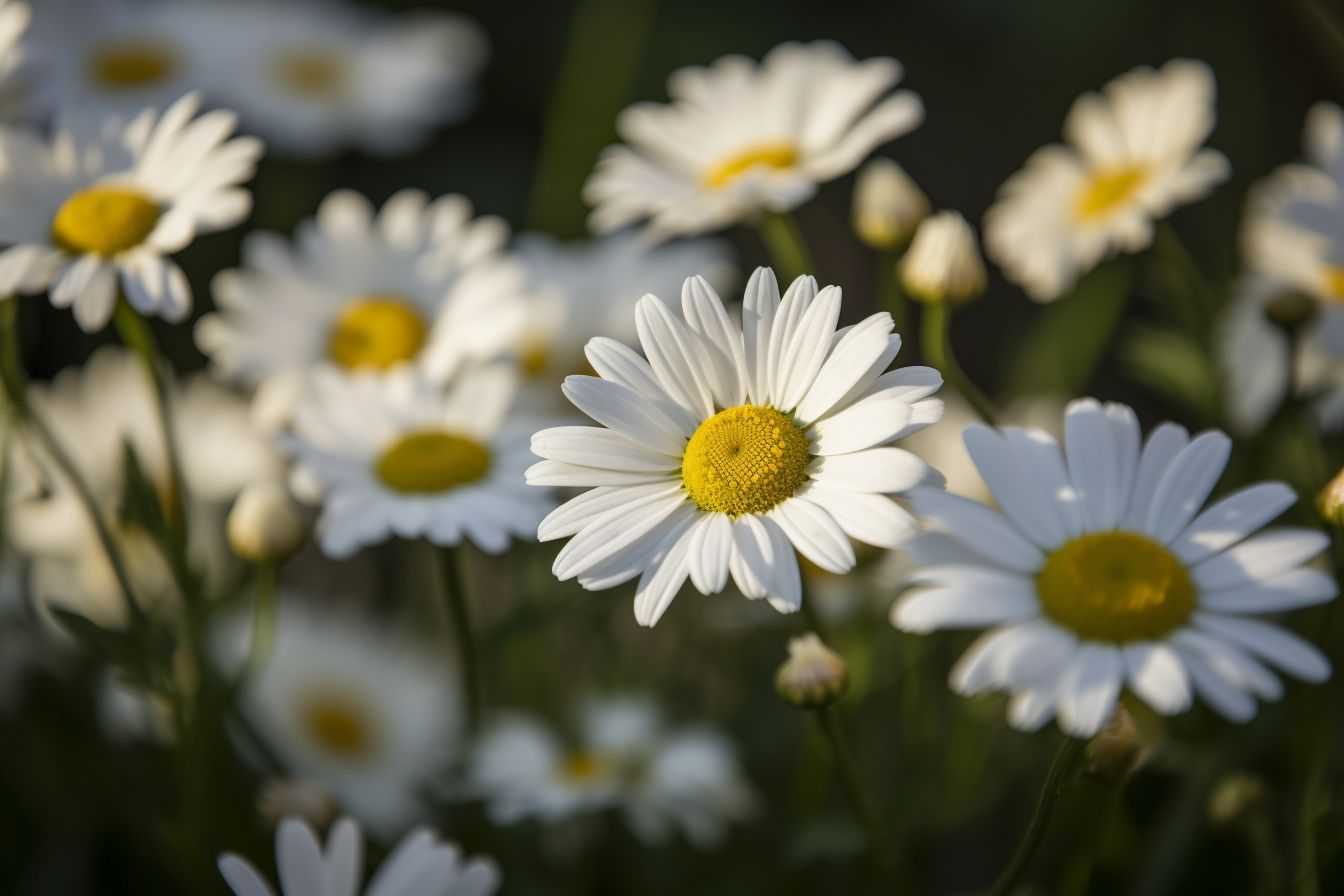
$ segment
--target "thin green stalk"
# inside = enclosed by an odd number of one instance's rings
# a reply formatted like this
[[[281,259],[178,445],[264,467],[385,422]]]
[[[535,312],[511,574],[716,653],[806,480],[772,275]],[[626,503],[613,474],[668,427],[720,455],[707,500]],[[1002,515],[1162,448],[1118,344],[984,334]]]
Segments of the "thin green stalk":
[[[816,274],[816,268],[800,228],[792,214],[771,212],[763,215],[759,227],[761,236],[771,257],[789,282],[804,274]]]
[[[833,704],[815,710],[815,715],[831,752],[839,778],[857,818],[867,834],[870,850],[877,866],[890,876],[896,863],[896,858],[886,829],[871,799],[871,790],[865,786],[848,746],[837,711]]]
[[[482,683],[464,580],[461,571],[457,547],[442,547],[438,551],[441,562],[443,590],[458,653],[463,685],[466,697],[468,732],[478,731],[482,713]]]
[[[252,631],[248,657],[243,674],[245,679],[252,680],[263,671],[270,657],[273,648],[277,613],[276,598],[277,568],[273,563],[263,563],[256,567]]]
[[[991,890],[991,896],[1007,896],[1020,882],[1040,846],[1052,815],[1056,801],[1065,780],[1074,767],[1086,744],[1085,740],[1066,736],[1054,758],[1048,772],[1032,816],[1012,857]]]
[[[950,341],[951,306],[947,302],[928,303],[923,307],[921,347],[925,357],[968,402],[984,422],[992,426],[997,426],[997,416],[990,401],[967,377],[956,360]]]

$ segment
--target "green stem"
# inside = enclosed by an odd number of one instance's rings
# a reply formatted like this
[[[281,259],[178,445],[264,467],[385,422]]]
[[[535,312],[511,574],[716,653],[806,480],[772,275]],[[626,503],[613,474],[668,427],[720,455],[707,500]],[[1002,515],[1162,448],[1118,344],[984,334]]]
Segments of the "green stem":
[[[451,626],[455,636],[466,701],[468,732],[475,732],[479,727],[482,711],[482,685],[465,585],[461,571],[457,547],[442,547],[438,552],[441,560],[442,584]]]
[[[256,572],[252,633],[248,657],[243,674],[245,679],[252,680],[264,670],[273,649],[277,613],[276,600],[277,567],[270,562],[257,565]]]
[[[857,818],[867,834],[872,855],[878,867],[889,875],[896,864],[896,856],[891,850],[888,834],[871,798],[871,790],[865,787],[848,746],[835,705],[829,705],[816,710],[815,714],[831,752],[839,778]]]
[[[1086,744],[1085,740],[1066,736],[1054,758],[1048,772],[1032,816],[1012,857],[991,890],[991,896],[1008,896],[1021,880],[1042,842],[1064,780],[1073,769]]]
[[[984,422],[992,426],[997,426],[997,418],[991,402],[967,377],[956,360],[950,341],[951,305],[946,302],[927,303],[923,308],[921,345],[924,356],[968,402]]]
[[[901,284],[898,269],[898,265],[901,255],[900,250],[888,249],[878,253],[878,263],[877,278],[882,306],[891,313],[896,333],[905,338],[909,320],[908,298]]]
[[[771,212],[764,215],[759,223],[760,233],[770,255],[789,283],[801,275],[816,273],[816,268],[800,228],[792,214]]]

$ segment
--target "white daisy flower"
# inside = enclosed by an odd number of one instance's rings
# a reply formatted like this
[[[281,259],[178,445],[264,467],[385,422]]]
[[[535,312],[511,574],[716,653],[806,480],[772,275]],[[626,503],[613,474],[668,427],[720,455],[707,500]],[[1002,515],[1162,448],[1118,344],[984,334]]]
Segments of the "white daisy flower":
[[[530,484],[591,488],[547,517],[537,533],[542,541],[574,536],[558,555],[552,570],[561,581],[576,577],[586,589],[601,589],[638,577],[634,616],[642,625],[656,624],[688,577],[702,594],[721,592],[730,576],[748,598],[766,597],[779,612],[795,612],[803,600],[794,549],[823,569],[841,574],[855,565],[851,539],[892,548],[916,529],[912,517],[888,496],[942,480],[927,464],[891,443],[940,419],[943,403],[927,398],[942,385],[933,368],[904,368],[884,373],[901,346],[887,312],[836,332],[842,291],[833,285],[819,292],[812,277],[797,278],[781,300],[773,272],[761,267],[747,283],[741,328],[731,323],[716,292],[699,276],[687,279],[682,292],[683,323],[657,296],[645,296],[635,309],[638,332],[648,361],[620,343],[599,337],[588,344],[587,357],[600,377],[570,376],[563,393],[602,427],[556,427],[535,434],[531,450],[545,459],[526,472]]]
[[[319,362],[330,362],[351,370],[384,370],[411,363],[438,381],[447,378],[465,361],[492,359],[515,349],[529,310],[525,271],[500,253],[509,236],[506,223],[493,216],[472,217],[471,203],[457,195],[431,200],[419,190],[401,190],[376,211],[366,197],[341,189],[324,199],[315,218],[300,223],[293,243],[273,234],[251,233],[243,244],[243,268],[219,273],[212,284],[219,311],[202,318],[196,331],[197,342],[222,377],[258,388],[258,414],[271,424],[287,422],[301,396],[306,374]]]
[[[633,312],[637,297],[647,293],[664,294],[678,290],[688,270],[701,271],[714,288],[723,289],[738,275],[727,243],[705,239],[650,246],[630,230],[581,243],[565,244],[543,234],[525,234],[517,241],[516,253],[537,293],[522,331],[519,353],[529,400],[538,407],[549,408],[560,398],[559,384],[567,374],[590,371],[583,350],[590,337],[603,336],[629,343],[637,338]]]
[[[893,607],[893,622],[902,629],[921,633],[944,628],[990,628],[964,655],[950,674],[953,690],[969,695],[993,690],[1010,692],[1009,721],[1017,728],[1034,730],[1056,715],[1065,732],[1089,738],[1108,721],[1123,688],[1167,716],[1188,710],[1196,694],[1226,718],[1243,723],[1255,714],[1256,699],[1275,700],[1284,688],[1270,667],[1314,683],[1329,677],[1329,662],[1315,647],[1287,630],[1252,617],[1330,601],[1338,589],[1328,573],[1306,564],[1329,544],[1323,532],[1301,529],[1258,530],[1296,502],[1292,489],[1281,483],[1263,483],[1236,491],[1200,511],[1226,465],[1232,442],[1219,431],[1191,436],[1170,422],[1156,429],[1141,448],[1139,426],[1131,408],[1088,399],[1073,402],[1066,413],[1064,448],[1041,430],[968,426],[964,441],[1002,512],[945,492],[918,490],[912,500],[929,525],[946,530],[915,547],[922,568],[911,578],[920,586]]]
[[[258,673],[247,681],[240,700],[245,714],[288,772],[316,782],[333,794],[345,810],[388,840],[427,814],[422,788],[451,761],[461,729],[460,694],[451,668],[425,648],[361,619],[328,611],[318,612],[293,595],[282,595],[271,654]],[[251,620],[237,617],[218,631],[215,646],[217,661],[226,671],[238,668],[248,654]]]
[[[0,0],[0,82],[6,82],[27,56],[28,50],[22,43],[29,29],[32,16],[32,9],[28,4],[17,0]]]
[[[284,440],[296,463],[295,491],[322,504],[316,532],[323,552],[340,558],[391,537],[424,538],[438,545],[455,545],[465,538],[487,553],[504,552],[511,537],[531,537],[537,524],[554,504],[545,495],[526,488],[522,475],[531,459],[526,446],[527,425],[507,419],[517,377],[511,365],[497,364],[465,370],[444,391],[409,371],[344,373],[324,367],[313,375],[310,394],[296,414],[292,435]]]
[[[583,193],[594,209],[590,222],[595,231],[606,232],[646,220],[648,235],[658,238],[714,231],[764,212],[786,212],[811,198],[819,184],[840,177],[857,167],[876,147],[917,127],[924,116],[920,101],[911,91],[891,91],[903,74],[901,65],[890,57],[855,61],[844,48],[831,42],[779,45],[759,63],[741,56],[725,56],[708,67],[686,67],[672,74],[667,84],[672,104],[641,103],[625,110],[617,121],[617,132],[629,144],[606,149]]]
[[[1036,301],[1051,302],[1069,291],[1079,277],[1115,252],[1137,252],[1151,243],[1154,223],[1178,207],[1204,197],[1228,176],[1228,161],[1217,151],[1200,148],[1215,122],[1213,73],[1202,62],[1181,59],[1169,62],[1160,69],[1138,68],[1111,81],[1100,94],[1089,93],[1076,100],[1063,125],[1067,145],[1052,144],[1033,153],[1022,170],[1005,181],[985,218],[985,246],[992,259]]]
[[[324,847],[313,828],[299,818],[286,818],[276,831],[276,859],[282,896],[380,896],[490,896],[499,887],[500,873],[492,861],[481,858],[465,859],[456,845],[442,840],[429,828],[420,828],[406,835],[386,858],[365,889],[359,889],[363,870],[363,836],[358,824],[349,818],[341,818],[331,827]],[[219,856],[218,868],[235,896],[275,896],[275,891],[262,873],[247,860],[232,852]]]
[[[239,185],[251,177],[262,146],[254,138],[229,138],[235,123],[234,114],[220,110],[197,117],[198,97],[185,95],[160,116],[147,109],[126,127],[110,124],[99,138],[87,141],[61,131],[48,143],[21,131],[0,131],[0,241],[11,246],[0,255],[0,294],[49,292],[55,307],[72,307],[76,321],[86,332],[102,328],[113,313],[119,286],[135,310],[180,322],[191,310],[191,292],[184,273],[168,256],[186,247],[197,235],[237,225],[250,212],[251,195]]]
[[[231,0],[215,4],[218,33],[231,52],[232,65],[210,85],[218,102],[240,111],[246,128],[261,135],[277,152],[309,156],[330,154],[351,147],[382,154],[409,152],[424,142],[435,126],[462,118],[472,105],[475,77],[484,64],[487,44],[479,28],[464,18],[439,12],[406,13],[391,17],[343,0]]]

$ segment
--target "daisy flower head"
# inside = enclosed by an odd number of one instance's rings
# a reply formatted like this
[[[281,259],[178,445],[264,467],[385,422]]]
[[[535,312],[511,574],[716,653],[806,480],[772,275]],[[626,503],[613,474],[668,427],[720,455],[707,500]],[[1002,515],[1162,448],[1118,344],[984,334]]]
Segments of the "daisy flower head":
[[[321,504],[316,536],[323,551],[333,557],[348,557],[363,547],[394,537],[425,538],[437,545],[455,545],[465,539],[492,555],[504,551],[513,537],[531,538],[537,525],[553,505],[546,495],[526,486],[522,475],[529,463],[526,422],[508,419],[518,377],[512,365],[498,363],[467,369],[444,389],[407,370],[347,373],[328,367],[314,373],[309,394],[296,414],[292,433],[283,440],[295,462],[294,491]]]
[[[356,821],[344,816],[331,827],[324,846],[314,829],[299,818],[285,818],[277,828],[275,841],[276,861],[281,883],[280,896],[381,896],[491,896],[498,888],[501,874],[491,860],[480,858],[465,859],[457,845],[441,840],[430,828],[419,828],[405,835],[384,861],[365,889],[359,888],[363,872],[363,833]],[[275,896],[275,889],[256,867],[236,853],[225,853],[219,857],[218,868],[235,896]]]
[[[197,116],[199,97],[189,93],[160,114],[148,109],[124,127],[111,119],[99,137],[88,140],[60,130],[49,142],[22,131],[0,132],[0,241],[10,246],[0,254],[0,293],[36,293],[49,289],[53,306],[73,309],[75,320],[85,332],[101,329],[110,319],[120,289],[136,311],[181,322],[191,310],[191,293],[185,274],[169,256],[188,246],[196,236],[238,224],[251,210],[251,196],[241,185],[251,177],[262,146],[253,138],[230,138],[236,120],[232,112],[216,111]]]
[[[0,81],[6,80],[19,66],[25,58],[27,51],[22,42],[29,29],[32,16],[32,9],[28,4],[17,0],[0,0]]]
[[[563,393],[601,427],[565,426],[540,431],[532,439],[532,451],[544,459],[526,472],[530,484],[590,488],[549,515],[537,532],[542,541],[573,536],[555,559],[553,571],[562,580],[574,578],[591,591],[638,578],[634,616],[649,627],[659,620],[687,578],[705,595],[722,591],[730,575],[746,597],[767,599],[780,613],[797,611],[802,599],[796,551],[823,570],[844,574],[856,564],[850,538],[882,547],[895,547],[916,529],[913,518],[890,497],[942,479],[930,466],[892,443],[940,419],[942,402],[928,398],[942,383],[935,369],[915,367],[884,372],[901,347],[885,311],[836,332],[842,291],[833,285],[819,291],[812,277],[797,278],[781,299],[774,274],[762,267],[747,282],[741,326],[731,322],[718,296],[703,278],[689,277],[682,288],[682,319],[656,296],[644,296],[636,307],[636,323],[646,358],[612,339],[590,340],[586,354],[598,376],[567,377]]]
[[[273,424],[287,423],[312,368],[325,362],[352,371],[382,371],[410,364],[440,382],[465,362],[490,360],[514,350],[529,312],[526,272],[500,252],[509,237],[506,223],[493,216],[474,217],[471,203],[457,194],[434,199],[415,189],[398,192],[379,209],[358,193],[343,189],[325,197],[314,218],[301,222],[292,242],[270,233],[249,234],[243,245],[243,268],[218,273],[211,285],[218,311],[202,318],[196,330],[196,342],[222,377],[257,389],[258,415]]]
[[[916,587],[893,607],[893,623],[917,634],[947,628],[988,628],[955,665],[949,683],[966,696],[996,690],[1010,693],[1009,722],[1032,731],[1054,717],[1071,736],[1091,737],[1108,721],[1124,689],[1163,715],[1187,711],[1196,695],[1227,719],[1244,723],[1255,714],[1256,701],[1280,698],[1284,687],[1270,667],[1314,683],[1329,677],[1329,661],[1310,643],[1254,616],[1328,602],[1338,590],[1330,576],[1307,563],[1329,544],[1323,532],[1301,529],[1260,530],[1295,502],[1295,493],[1283,483],[1259,483],[1232,493],[1202,509],[1227,463],[1232,442],[1218,430],[1192,436],[1177,424],[1162,424],[1142,444],[1135,414],[1125,405],[1075,400],[1066,411],[1064,447],[1040,430],[973,425],[965,431],[965,443],[1000,510],[944,492],[917,490],[914,506],[936,532],[912,548],[920,568],[911,578]]]
[[[921,102],[911,91],[891,91],[902,77],[902,66],[890,57],[856,61],[836,43],[821,41],[808,44],[784,43],[759,62],[740,56],[725,56],[707,67],[687,67],[673,73],[668,82],[671,104],[641,103],[626,109],[617,121],[617,132],[626,143],[605,150],[585,188],[585,199],[595,207],[589,223],[601,233],[647,221],[646,235],[657,239],[715,231],[767,211],[787,211],[810,199],[819,185],[852,171],[878,146],[915,128],[924,117]]]
[[[990,257],[1037,302],[1054,301],[1070,290],[1078,278],[1114,252],[1137,252],[1151,243],[1154,223],[1176,208],[1202,198],[1228,176],[1228,162],[1221,153],[1201,146],[1215,124],[1215,86],[1212,71],[1200,61],[1177,59],[1156,70],[1142,66],[1116,78],[1098,92],[1078,97],[1064,122],[1065,143],[1040,148],[1003,186],[985,217],[985,244]]]

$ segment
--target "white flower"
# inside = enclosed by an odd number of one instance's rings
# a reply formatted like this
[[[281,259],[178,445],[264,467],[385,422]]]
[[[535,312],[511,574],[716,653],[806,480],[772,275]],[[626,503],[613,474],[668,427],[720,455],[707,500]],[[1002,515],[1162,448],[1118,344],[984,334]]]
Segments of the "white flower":
[[[462,17],[436,12],[408,13],[390,17],[342,0],[231,0],[215,4],[217,38],[230,49],[231,65],[208,85],[213,98],[240,111],[246,128],[261,135],[280,153],[310,156],[331,154],[351,146],[379,154],[404,153],[419,147],[437,125],[460,119],[472,106],[475,76],[486,60],[486,43],[479,28]]]
[[[491,723],[473,751],[468,770],[468,794],[486,799],[488,814],[498,824],[512,824],[530,817],[552,822],[605,809],[618,807],[635,834],[650,843],[662,843],[678,830],[698,846],[713,846],[724,838],[729,823],[747,818],[754,808],[755,796],[743,776],[732,745],[719,733],[700,726],[669,730],[653,702],[638,697],[614,697],[589,701],[581,716],[579,741],[570,748],[543,723],[521,713],[503,713]]]
[[[725,56],[708,67],[685,67],[668,78],[671,105],[639,104],[626,109],[617,121],[617,133],[630,145],[607,148],[583,192],[594,208],[590,224],[601,233],[647,220],[649,235],[658,238],[715,231],[762,212],[793,209],[811,197],[819,185],[855,169],[876,147],[915,128],[923,118],[922,104],[910,91],[890,92],[903,73],[895,59],[875,58],[857,62],[842,47],[830,42],[779,45],[759,63],[741,56]]]
[[[884,250],[896,249],[909,238],[917,226],[930,212],[929,200],[919,186],[896,162],[884,157],[877,157],[866,163],[860,170],[855,183],[852,214],[852,224],[855,231],[870,248]]]
[[[32,18],[32,10],[28,4],[17,0],[0,0],[0,81],[7,81],[24,59],[28,51],[22,44]]]
[[[277,563],[289,557],[302,546],[308,531],[308,521],[287,490],[280,482],[264,480],[250,484],[239,494],[226,520],[226,533],[230,547],[242,559],[258,564]]]
[[[282,594],[272,649],[260,672],[246,681],[240,703],[252,725],[291,774],[311,780],[329,790],[346,810],[387,840],[427,814],[421,789],[452,760],[461,727],[460,694],[450,667],[414,641],[354,616],[306,606],[297,596]],[[224,670],[240,668],[249,647],[250,621],[237,617],[216,633],[214,654]]]
[[[490,359],[515,349],[527,314],[526,273],[499,252],[508,237],[507,224],[492,216],[473,218],[470,202],[458,195],[431,200],[419,190],[401,190],[376,211],[367,198],[345,189],[324,199],[315,218],[301,223],[292,244],[273,234],[251,234],[243,244],[244,268],[222,272],[212,282],[219,311],[203,318],[196,331],[197,342],[223,377],[259,387],[258,412],[267,423],[286,423],[301,395],[306,374],[318,363],[328,361],[352,370],[383,370],[410,363],[438,381],[448,377],[465,361]]]
[[[1071,403],[1065,418],[1065,448],[1040,430],[970,426],[965,441],[1002,512],[944,492],[918,490],[914,506],[931,525],[944,529],[915,547],[918,587],[893,607],[893,623],[914,633],[946,628],[990,628],[964,654],[951,674],[951,686],[960,693],[1010,692],[1009,721],[1016,727],[1034,730],[1055,715],[1072,736],[1091,737],[1108,721],[1123,688],[1163,715],[1185,712],[1196,694],[1226,718],[1243,722],[1255,715],[1255,699],[1275,700],[1284,688],[1269,666],[1314,683],[1329,677],[1329,663],[1316,648],[1291,632],[1251,617],[1330,601],[1338,589],[1329,574],[1306,564],[1329,544],[1323,532],[1301,529],[1259,530],[1293,504],[1296,496],[1284,483],[1258,484],[1232,493],[1199,512],[1226,466],[1232,442],[1221,432],[1207,431],[1193,438],[1177,424],[1162,424],[1141,448],[1139,425],[1130,407],[1087,399]]]
[[[530,484],[591,488],[547,517],[537,532],[542,541],[574,536],[557,557],[552,571],[562,580],[576,577],[584,588],[600,590],[638,577],[634,616],[643,626],[656,623],[687,579],[704,594],[721,592],[730,575],[748,598],[766,597],[779,612],[796,611],[802,599],[795,549],[822,569],[843,574],[856,563],[850,539],[893,547],[914,530],[914,521],[889,496],[941,479],[927,464],[891,443],[938,420],[943,404],[926,399],[942,384],[937,370],[907,367],[883,374],[901,347],[889,314],[879,313],[837,333],[842,291],[834,285],[818,292],[815,279],[800,276],[781,299],[773,273],[762,267],[748,281],[741,328],[731,323],[717,295],[701,277],[686,279],[682,294],[683,323],[657,296],[645,296],[635,309],[639,335],[648,360],[613,339],[593,339],[586,356],[600,377],[570,376],[564,394],[602,427],[557,427],[535,434],[531,450],[545,459],[526,472]]]
[[[1036,301],[1053,301],[1068,291],[1079,277],[1114,252],[1137,252],[1151,243],[1154,223],[1178,207],[1200,199],[1228,176],[1228,163],[1219,152],[1199,148],[1214,126],[1214,76],[1205,64],[1190,60],[1173,60],[1158,70],[1140,67],[1109,82],[1101,94],[1089,93],[1076,100],[1063,126],[1068,145],[1051,145],[1034,152],[1022,170],[1006,180],[985,218],[985,244],[990,257]]]
[[[921,222],[899,268],[903,286],[910,295],[920,301],[962,303],[978,296],[985,288],[987,276],[973,229],[958,212],[942,211]]]
[[[364,890],[359,889],[363,870],[363,840],[359,825],[349,818],[341,818],[331,828],[324,848],[313,829],[299,818],[286,818],[276,831],[276,861],[281,883],[281,896],[354,896],[361,892],[368,896],[489,896],[497,890],[501,876],[492,861],[478,857],[465,861],[457,845],[440,840],[434,832],[424,827],[407,834],[387,857]],[[218,860],[219,870],[235,896],[274,896],[275,890],[257,868],[236,853],[224,853]]]
[[[73,308],[76,321],[86,332],[102,328],[111,316],[120,286],[134,310],[180,322],[191,309],[191,292],[184,273],[168,256],[188,246],[198,234],[234,226],[249,213],[251,195],[239,185],[251,177],[262,146],[253,138],[229,138],[236,120],[231,112],[215,111],[196,117],[198,99],[193,93],[177,101],[160,116],[148,109],[123,128],[110,122],[102,135],[90,141],[61,131],[48,143],[20,130],[0,131],[0,241],[12,246],[0,254],[0,294],[41,292],[49,287],[53,305]]]
[[[425,538],[438,545],[454,545],[466,538],[489,554],[505,551],[511,537],[531,537],[538,522],[554,504],[545,495],[527,488],[521,475],[529,463],[525,423],[507,419],[517,375],[510,365],[496,364],[466,370],[444,390],[407,371],[345,373],[324,367],[313,375],[310,393],[297,412],[292,435],[285,442],[296,463],[295,491],[322,503],[316,532],[323,551],[332,557],[347,557],[362,547],[391,538]]]

